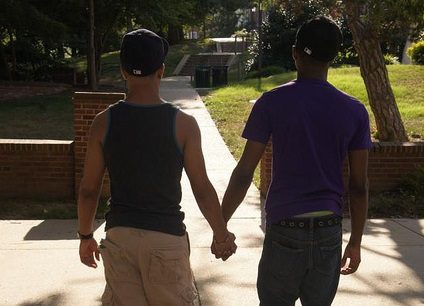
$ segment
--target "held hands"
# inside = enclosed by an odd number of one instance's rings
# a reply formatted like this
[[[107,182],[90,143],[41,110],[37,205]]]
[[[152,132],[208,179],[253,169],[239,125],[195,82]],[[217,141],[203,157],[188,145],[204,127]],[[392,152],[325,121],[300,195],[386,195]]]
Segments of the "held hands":
[[[235,243],[236,238],[234,234],[230,232],[228,232],[226,237],[225,239],[221,241],[217,241],[215,237],[214,236],[213,241],[211,245],[211,250],[212,254],[214,254],[217,259],[221,258],[224,262],[225,261],[232,255],[236,252],[237,246]]]
[[[84,239],[80,240],[80,245],[79,249],[80,261],[85,265],[89,267],[96,268],[97,268],[97,264],[95,260],[95,257],[99,262],[100,260],[98,246],[97,241],[93,238],[89,239]]]

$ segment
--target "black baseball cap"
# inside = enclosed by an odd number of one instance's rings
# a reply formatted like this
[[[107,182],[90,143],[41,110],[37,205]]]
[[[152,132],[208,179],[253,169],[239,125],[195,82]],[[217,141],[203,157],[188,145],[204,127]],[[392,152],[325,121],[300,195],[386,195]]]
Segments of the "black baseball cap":
[[[297,31],[295,46],[298,50],[305,53],[315,59],[322,62],[331,62],[336,56],[340,48],[342,41],[342,34],[340,29],[334,21],[324,16],[318,16],[304,23]]]
[[[150,30],[144,29],[138,29],[124,35],[122,40],[120,54],[121,67],[130,74],[136,76],[144,77],[152,74],[160,68],[163,63],[168,52],[169,45],[166,40]]]

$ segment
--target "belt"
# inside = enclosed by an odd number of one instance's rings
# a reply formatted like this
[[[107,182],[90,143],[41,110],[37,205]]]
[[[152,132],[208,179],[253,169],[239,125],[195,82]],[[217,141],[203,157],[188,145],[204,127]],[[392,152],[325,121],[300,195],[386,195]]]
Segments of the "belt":
[[[311,218],[292,218],[284,219],[277,223],[279,226],[287,228],[319,228],[330,227],[340,225],[342,221],[342,217],[335,215],[328,216]]]

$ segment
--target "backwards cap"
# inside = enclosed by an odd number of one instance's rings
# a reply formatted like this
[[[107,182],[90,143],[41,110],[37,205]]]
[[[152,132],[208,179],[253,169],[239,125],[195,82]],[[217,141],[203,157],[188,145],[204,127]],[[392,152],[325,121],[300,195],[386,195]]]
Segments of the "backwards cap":
[[[150,75],[160,68],[163,63],[168,52],[169,45],[167,41],[153,32],[146,29],[138,29],[124,35],[121,46],[120,55],[121,66],[129,73],[132,75],[141,77]]]

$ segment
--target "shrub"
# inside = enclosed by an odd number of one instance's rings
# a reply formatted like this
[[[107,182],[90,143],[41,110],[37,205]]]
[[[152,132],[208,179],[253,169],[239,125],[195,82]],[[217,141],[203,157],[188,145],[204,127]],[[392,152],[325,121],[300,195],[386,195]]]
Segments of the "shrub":
[[[407,52],[409,56],[412,60],[414,64],[418,64],[423,65],[424,63],[424,41],[420,41],[413,44],[412,45],[408,50]]]
[[[384,60],[386,65],[393,65],[400,64],[400,63],[397,56],[392,55],[387,53],[388,54],[384,54]]]
[[[369,206],[369,217],[394,217],[423,218],[424,210],[424,179],[423,181],[424,170],[422,166],[413,173],[404,177],[400,184],[392,190],[386,191],[376,194],[371,195]]]
[[[349,47],[344,50],[339,52],[333,62],[333,66],[337,66],[350,65],[358,66],[359,64],[359,59],[354,47]]]
[[[261,69],[261,77],[267,77],[272,75],[279,74],[286,72],[286,69],[280,66],[268,66]],[[259,76],[259,72],[258,70],[255,70],[248,72],[245,78],[247,79],[260,77]]]

